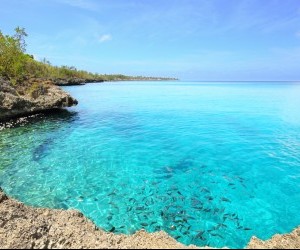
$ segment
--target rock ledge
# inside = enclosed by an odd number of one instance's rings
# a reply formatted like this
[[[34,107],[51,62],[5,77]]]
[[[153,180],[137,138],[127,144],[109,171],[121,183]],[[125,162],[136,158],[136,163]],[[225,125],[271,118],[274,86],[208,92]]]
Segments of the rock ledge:
[[[40,112],[56,109],[73,106],[78,104],[77,100],[73,98],[67,93],[58,87],[54,85],[52,81],[45,81],[37,79],[32,80],[32,79],[25,84],[17,86],[13,86],[10,82],[0,78],[0,121],[5,120],[16,117],[25,116]]]

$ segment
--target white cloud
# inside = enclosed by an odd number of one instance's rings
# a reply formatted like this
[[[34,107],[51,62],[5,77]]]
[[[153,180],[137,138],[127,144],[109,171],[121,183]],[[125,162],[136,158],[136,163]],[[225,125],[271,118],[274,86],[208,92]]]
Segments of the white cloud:
[[[99,42],[101,43],[106,42],[112,40],[112,35],[110,34],[103,34],[105,35],[101,35],[99,38]]]

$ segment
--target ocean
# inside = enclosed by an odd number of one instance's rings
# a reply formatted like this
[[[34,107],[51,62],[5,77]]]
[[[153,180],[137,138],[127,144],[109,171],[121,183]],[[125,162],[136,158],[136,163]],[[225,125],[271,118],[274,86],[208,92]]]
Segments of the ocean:
[[[35,116],[15,126],[0,131],[0,185],[6,193],[28,205],[39,207],[71,209],[78,209],[102,229],[119,234],[131,234],[142,229],[151,232],[163,230],[182,243],[189,245],[238,248],[246,246],[253,235],[266,240],[276,233],[287,233],[300,224],[300,84],[291,82],[274,83],[270,82],[211,83],[178,81],[174,82],[120,82],[98,83],[63,88],[80,101],[78,106],[52,114]]]

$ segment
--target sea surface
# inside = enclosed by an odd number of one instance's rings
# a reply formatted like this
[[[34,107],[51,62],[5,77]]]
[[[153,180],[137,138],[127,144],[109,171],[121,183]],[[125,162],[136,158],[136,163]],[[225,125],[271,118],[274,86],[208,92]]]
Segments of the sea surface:
[[[210,83],[188,82],[114,82],[64,88],[80,101],[78,106],[55,114],[35,116],[6,129],[2,126],[0,133],[0,186],[10,195],[28,205],[51,208],[78,209],[103,229],[110,232],[130,234],[142,229],[152,232],[163,230],[182,243],[203,246],[239,248],[245,246],[253,235],[266,240],[276,233],[287,233],[300,224],[300,85],[296,83]]]

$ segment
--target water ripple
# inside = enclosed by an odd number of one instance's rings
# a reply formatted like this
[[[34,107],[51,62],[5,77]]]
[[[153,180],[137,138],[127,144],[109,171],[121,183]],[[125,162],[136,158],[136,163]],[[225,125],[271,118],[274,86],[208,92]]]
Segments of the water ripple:
[[[285,105],[291,92],[300,92],[298,86],[210,85],[127,84],[100,84],[66,88],[79,100],[79,106],[57,114],[33,117],[23,122],[9,126],[1,125],[0,140],[0,185],[11,195],[28,204],[40,207],[79,209],[99,226],[110,232],[130,234],[143,228],[150,232],[164,230],[184,244],[209,245],[215,247],[244,247],[253,235],[265,239],[276,233],[285,233],[300,224],[299,208],[300,188],[300,125],[293,120],[286,120]],[[289,109],[288,117],[299,110]]]

